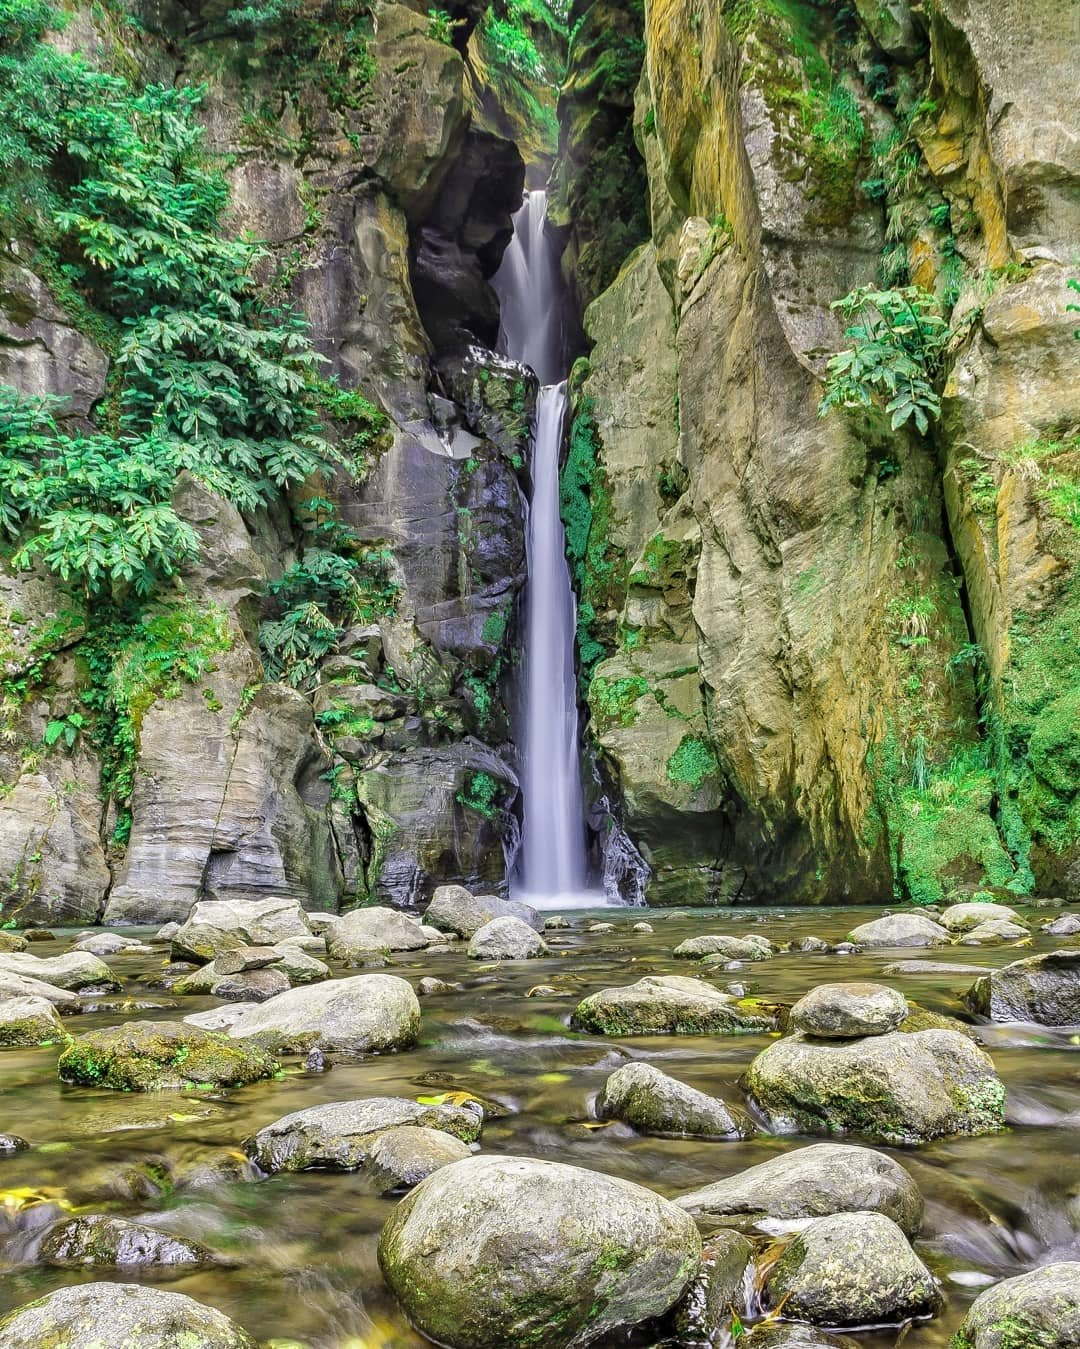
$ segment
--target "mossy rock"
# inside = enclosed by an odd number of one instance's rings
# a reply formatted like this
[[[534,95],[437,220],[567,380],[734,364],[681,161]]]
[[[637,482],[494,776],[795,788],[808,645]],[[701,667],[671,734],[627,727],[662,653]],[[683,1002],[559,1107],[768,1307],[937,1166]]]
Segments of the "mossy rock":
[[[676,976],[647,976],[632,985],[601,990],[580,1002],[572,1015],[572,1026],[603,1035],[622,1036],[666,1034],[760,1033],[773,1030],[777,1011],[752,999],[739,1000],[700,980]]]
[[[268,1051],[184,1024],[168,1022],[130,1022],[116,1027],[90,1032],[71,1041],[58,1060],[58,1072],[62,1082],[130,1091],[151,1091],[205,1085],[224,1087],[238,1086],[274,1076],[281,1066]]]
[[[1080,1343],[1080,1261],[1056,1263],[1001,1282],[982,1293],[975,1301],[953,1342],[953,1349],[1071,1349]]]
[[[109,1349],[257,1349],[255,1340],[225,1314],[181,1294],[130,1284],[98,1282],[63,1288],[18,1308],[0,1319],[0,1343],[7,1349],[100,1349],[107,1344]]]

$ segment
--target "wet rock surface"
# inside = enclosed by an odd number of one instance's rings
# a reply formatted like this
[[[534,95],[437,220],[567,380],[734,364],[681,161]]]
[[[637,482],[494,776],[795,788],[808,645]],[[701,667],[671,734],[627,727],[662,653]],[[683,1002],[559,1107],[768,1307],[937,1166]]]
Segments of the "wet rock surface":
[[[582,1029],[608,1035],[638,1035],[661,1033],[749,1033],[771,1028],[771,1016],[724,993],[704,981],[676,976],[647,976],[634,984],[602,990],[581,1002],[574,1011],[572,1021]]]
[[[649,1064],[635,1063],[619,1069],[607,1079],[597,1099],[596,1108],[599,1117],[619,1119],[643,1132],[689,1136],[732,1138],[749,1136],[754,1128],[743,1111],[682,1083]]]

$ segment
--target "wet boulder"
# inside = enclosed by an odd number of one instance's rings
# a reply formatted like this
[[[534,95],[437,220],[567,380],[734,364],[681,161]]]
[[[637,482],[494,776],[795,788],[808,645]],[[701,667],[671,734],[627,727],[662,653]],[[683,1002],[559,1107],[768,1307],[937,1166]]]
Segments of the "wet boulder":
[[[699,958],[711,956],[719,957],[725,960],[758,961],[769,958],[776,950],[770,941],[757,935],[751,935],[744,938],[717,934],[706,934],[686,939],[675,948],[673,953],[676,958]]]
[[[275,967],[263,967],[217,977],[211,986],[212,995],[227,1001],[260,1003],[290,990],[290,981],[283,971]]]
[[[844,1144],[825,1143],[806,1146],[781,1155],[673,1200],[695,1217],[701,1225],[765,1231],[777,1223],[785,1224],[841,1212],[876,1211],[886,1215],[911,1237],[919,1233],[924,1209],[921,1193],[909,1173],[889,1156],[871,1149]]]
[[[424,917],[425,924],[468,940],[482,927],[496,918],[507,916],[516,917],[538,932],[544,929],[545,923],[535,909],[525,903],[505,900],[491,895],[474,895],[460,885],[444,885],[436,889]]]
[[[597,1117],[619,1119],[641,1132],[654,1134],[719,1138],[744,1138],[753,1135],[753,1125],[741,1110],[731,1108],[723,1101],[678,1081],[649,1064],[636,1062],[621,1067],[609,1076],[599,1094],[596,1104]]]
[[[640,1186],[593,1171],[530,1158],[478,1156],[439,1169],[397,1205],[383,1229],[377,1255],[385,1278],[412,1323],[429,1339],[461,1349],[535,1349],[578,1349],[614,1332],[664,1314],[679,1301],[701,1265],[701,1239],[691,1218],[660,1196]]]
[[[746,1272],[753,1258],[753,1246],[746,1238],[733,1231],[720,1230],[703,1242],[701,1267],[673,1314],[674,1328],[680,1345],[711,1345],[726,1342],[717,1333],[720,1328],[729,1325],[732,1311],[741,1315],[746,1313]]]
[[[1060,936],[1071,936],[1080,934],[1080,915],[1069,913],[1071,914],[1063,914],[1058,917],[1043,924],[1041,930],[1049,935]]]
[[[217,973],[223,975],[232,975],[266,968],[277,964],[281,958],[276,948],[267,946],[241,946],[221,952],[212,962],[212,969]]]
[[[201,901],[195,904],[187,920],[171,935],[171,948],[174,958],[208,962],[223,951],[243,946],[271,946],[293,938],[304,938],[312,935],[306,913],[294,899],[272,897],[260,900],[231,900]]]
[[[1028,929],[1019,923],[1004,919],[992,919],[968,929],[961,938],[962,945],[980,945],[1021,940],[1028,937]]]
[[[998,1283],[978,1296],[952,1343],[955,1349],[1072,1349],[1080,1343],[1080,1262],[1059,1262]]]
[[[927,1029],[909,1033],[902,1031],[845,1041],[821,1041],[795,1033],[773,1043],[753,1060],[743,1078],[747,1091],[775,1131],[817,1134],[855,1133],[892,1144],[914,1144],[953,1134],[978,1135],[1003,1126],[1005,1091],[989,1056],[966,1035],[951,1030]]]
[[[273,948],[279,958],[273,968],[282,972],[287,978],[291,986],[296,987],[321,981],[330,977],[330,967],[307,950],[286,942]]]
[[[547,955],[550,950],[541,935],[516,916],[506,915],[494,919],[480,927],[469,941],[467,952],[468,958],[490,960],[535,958]]]
[[[153,949],[135,939],[111,932],[99,932],[87,935],[76,942],[72,950],[88,952],[99,957],[114,956],[120,954],[149,954]]]
[[[358,952],[375,951],[414,951],[426,948],[430,943],[418,924],[397,910],[381,906],[353,910],[336,921],[326,934],[328,952],[332,957],[346,961],[353,959]]]
[[[85,1215],[59,1223],[48,1231],[38,1249],[38,1261],[48,1265],[117,1267],[146,1266],[205,1265],[215,1263],[218,1257],[199,1244],[167,1232],[111,1215]]]
[[[383,1194],[412,1188],[440,1168],[470,1156],[472,1151],[468,1144],[452,1133],[424,1126],[412,1127],[399,1126],[385,1130],[374,1138],[369,1151],[367,1170],[374,1186]]]
[[[0,972],[0,998],[7,999],[11,998],[34,997],[47,1001],[60,1013],[78,1013],[81,1009],[81,999],[77,994],[54,986],[39,979]]]
[[[805,1324],[779,1322],[771,1320],[759,1323],[740,1339],[740,1349],[862,1349],[858,1341],[845,1335],[836,1334]]]
[[[647,976],[631,985],[603,989],[580,1002],[572,1015],[572,1026],[604,1035],[752,1033],[772,1030],[775,1018],[771,1012],[747,1000],[739,1000],[700,980],[678,976]]]
[[[848,933],[848,941],[865,948],[876,948],[925,947],[943,944],[949,940],[949,933],[942,925],[921,914],[900,913],[885,916],[859,925]]]
[[[1014,909],[1006,905],[989,902],[965,902],[951,905],[940,913],[940,924],[953,933],[966,933],[988,922],[1008,922],[1020,925],[1021,919]]]
[[[908,1016],[908,1004],[903,995],[887,986],[866,982],[820,984],[798,1000],[791,1009],[790,1022],[793,1029],[815,1038],[842,1039],[885,1034],[896,1029]]]
[[[59,1018],[51,1002],[41,997],[28,996],[0,999],[0,1048],[28,1047],[62,1039],[65,1033]]]
[[[1058,951],[1013,962],[978,979],[968,992],[964,1001],[975,1012],[997,1022],[1028,1022],[1051,1026],[1067,1026],[1080,1024],[1080,949]]]
[[[480,1135],[483,1115],[479,1110],[450,1105],[425,1106],[405,1098],[382,1097],[330,1103],[294,1112],[263,1128],[243,1145],[248,1155],[266,1173],[315,1169],[350,1171],[366,1165],[376,1138],[387,1131],[413,1127],[445,1132],[468,1144]]]
[[[72,951],[60,956],[38,957],[28,953],[11,953],[0,956],[0,974],[13,974],[37,980],[68,991],[82,991],[90,989],[118,992],[121,986],[111,970],[101,959],[87,952]]]
[[[25,952],[29,945],[25,937],[17,933],[6,931],[0,931],[0,953]]]
[[[793,1237],[778,1260],[770,1268],[765,1287],[767,1306],[782,1307],[784,1316],[830,1327],[849,1328],[900,1323],[934,1313],[942,1303],[941,1292],[931,1272],[916,1255],[900,1228],[880,1212],[846,1212],[814,1219]]]
[[[249,1003],[238,1002],[224,1004],[183,1018],[184,1024],[212,1031],[222,1031],[234,1024],[244,1013],[259,1005],[253,1002]]]
[[[7,1349],[39,1349],[48,1344],[67,1349],[102,1349],[102,1327],[108,1327],[108,1349],[203,1349],[257,1349],[256,1341],[226,1315],[185,1295],[137,1285],[102,1282],[62,1288],[12,1311],[0,1320],[0,1343]]]
[[[225,1037],[184,1023],[139,1021],[86,1033],[73,1039],[58,1057],[58,1072],[62,1082],[132,1091],[179,1089],[208,1084],[220,1087],[238,1086],[274,1076],[281,1067],[273,1056],[257,1046],[238,1045]]]
[[[229,1027],[229,1036],[240,1039],[257,1039],[273,1046],[278,1052],[304,1054],[313,1048],[346,1053],[379,1053],[408,1048],[416,1042],[420,1026],[420,1006],[415,994],[407,981],[391,975],[368,974],[293,989],[248,1010]]]

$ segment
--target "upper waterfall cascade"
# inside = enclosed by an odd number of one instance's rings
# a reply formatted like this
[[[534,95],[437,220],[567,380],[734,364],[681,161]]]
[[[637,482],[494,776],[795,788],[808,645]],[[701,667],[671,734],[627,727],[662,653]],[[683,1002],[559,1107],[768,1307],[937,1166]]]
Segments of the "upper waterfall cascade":
[[[527,532],[528,580],[525,601],[522,791],[523,795],[523,830],[519,888],[533,902],[602,902],[597,895],[585,895],[587,876],[584,814],[574,661],[575,610],[559,508],[559,458],[567,405],[566,370],[561,285],[557,249],[545,232],[546,193],[533,190],[514,217],[514,235],[493,283],[501,303],[500,350],[534,369],[541,383],[532,437],[533,494]]]

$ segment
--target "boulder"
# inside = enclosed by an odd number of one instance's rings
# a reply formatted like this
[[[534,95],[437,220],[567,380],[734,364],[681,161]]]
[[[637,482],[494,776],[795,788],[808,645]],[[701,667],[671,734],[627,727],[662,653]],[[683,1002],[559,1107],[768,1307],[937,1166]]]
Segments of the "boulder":
[[[928,947],[948,942],[949,934],[945,928],[924,915],[902,913],[889,915],[862,924],[848,932],[848,940],[862,947],[869,948]]]
[[[100,957],[122,954],[149,954],[153,949],[138,940],[110,932],[100,932],[87,935],[76,942],[72,949],[76,951],[85,951]]]
[[[849,1328],[893,1324],[932,1314],[943,1302],[936,1280],[912,1249],[903,1231],[890,1219],[879,1212],[844,1212],[814,1219],[794,1236],[778,1260],[770,1267],[765,1286],[766,1305],[783,1309],[784,1316],[826,1326]]]
[[[966,931],[961,939],[963,945],[978,945],[1021,940],[1029,936],[1028,929],[1019,923],[1002,919],[991,919]]]
[[[411,1322],[429,1339],[461,1349],[536,1349],[574,1349],[667,1312],[682,1295],[701,1264],[701,1239],[691,1218],[669,1202],[641,1186],[592,1171],[533,1158],[479,1156],[439,1169],[398,1204],[382,1230],[378,1251],[380,1268]]]
[[[171,937],[172,954],[176,958],[208,962],[222,951],[242,946],[272,946],[294,937],[302,938],[312,935],[305,912],[295,899],[274,897],[260,900],[209,900],[196,903],[187,919]]]
[[[29,944],[25,937],[17,933],[0,930],[0,953],[23,952],[27,950]]]
[[[993,1131],[1003,1126],[1005,1091],[989,1056],[966,1036],[950,1029],[929,1029],[908,1033],[901,1031],[849,1041],[810,1040],[798,1032],[773,1043],[752,1061],[743,1081],[755,1104],[777,1132],[830,1133],[851,1132],[894,1144],[913,1144],[955,1134],[975,1135]]]
[[[758,1323],[740,1341],[740,1349],[861,1349],[858,1341],[846,1335],[833,1334],[806,1324],[793,1324],[770,1320]]]
[[[197,996],[210,994],[216,984],[225,977],[218,973],[212,961],[211,963],[197,968],[175,980],[168,987],[170,993],[182,996],[193,995]]]
[[[1041,930],[1049,935],[1060,936],[1071,936],[1080,934],[1080,914],[1064,914],[1043,924]]]
[[[0,999],[0,1048],[28,1047],[63,1039],[65,1033],[59,1018],[50,1001],[36,995]]]
[[[0,998],[38,997],[47,1001],[60,1012],[74,1013],[81,1010],[81,1000],[77,994],[54,986],[39,979],[0,972]]]
[[[259,1005],[253,1002],[249,1003],[238,1002],[220,1006],[184,1017],[182,1023],[211,1031],[220,1031],[232,1026],[244,1013]]]
[[[222,975],[232,975],[249,971],[262,969],[277,964],[281,958],[276,948],[271,946],[240,946],[219,953],[212,962],[212,967],[215,972]]]
[[[14,953],[0,955],[0,974],[11,974],[24,976],[70,991],[96,990],[119,991],[121,986],[108,966],[97,957],[87,952],[72,951],[60,956],[38,957],[30,954]]]
[[[412,1188],[438,1169],[470,1156],[472,1151],[468,1144],[452,1133],[424,1126],[390,1128],[375,1136],[371,1143],[367,1161],[367,1169],[374,1185],[382,1194]]]
[[[752,935],[744,938],[717,934],[707,934],[686,939],[675,948],[673,953],[676,958],[695,958],[714,956],[727,960],[754,961],[764,960],[773,954],[775,949],[772,944],[764,938]]]
[[[367,1164],[375,1138],[389,1130],[397,1130],[409,1126],[448,1133],[467,1143],[479,1137],[483,1114],[477,1110],[451,1105],[425,1106],[405,1098],[383,1097],[325,1104],[294,1112],[261,1129],[254,1137],[245,1141],[245,1150],[260,1168],[268,1173],[314,1169],[353,1171]]]
[[[1015,910],[1008,906],[989,902],[965,902],[952,905],[941,912],[939,920],[940,924],[953,933],[964,933],[976,928],[987,922],[1000,921],[1020,924],[1021,920]]]
[[[630,1063],[618,1069],[608,1077],[598,1096],[596,1107],[598,1118],[617,1118],[644,1133],[721,1138],[743,1138],[753,1135],[753,1126],[742,1111],[731,1109],[721,1100],[680,1082],[647,1063]]]
[[[886,1034],[896,1029],[908,1015],[908,1006],[904,995],[882,984],[851,982],[819,985],[798,1000],[791,1009],[790,1020],[793,1029],[818,1038],[843,1039]]]
[[[977,1297],[953,1342],[954,1349],[1074,1349],[1080,1342],[1080,1262],[1071,1261],[1052,1264],[1003,1281],[984,1291]]]
[[[631,985],[603,989],[580,1002],[572,1015],[572,1024],[579,1029],[607,1035],[750,1033],[768,1031],[774,1027],[774,1015],[748,1002],[739,1000],[700,980],[678,976],[647,976]]]
[[[351,959],[359,952],[370,951],[411,951],[425,949],[430,943],[420,929],[420,925],[396,910],[386,907],[376,906],[351,911],[340,918],[327,933],[327,945],[330,956],[347,961]]]
[[[265,967],[217,977],[211,986],[211,994],[227,1001],[260,1003],[290,990],[290,981],[284,972],[277,968]]]
[[[468,958],[490,960],[535,958],[547,955],[550,950],[540,934],[516,916],[506,915],[492,920],[478,929],[469,942],[467,952]]]
[[[40,1349],[46,1345],[62,1345],[64,1349],[102,1349],[102,1327],[108,1327],[108,1349],[205,1349],[257,1349],[256,1341],[227,1316],[186,1296],[140,1285],[100,1282],[63,1288],[12,1311],[0,1320],[0,1341],[6,1349]]]
[[[679,1345],[711,1345],[725,1343],[717,1330],[730,1324],[732,1310],[741,1315],[746,1313],[746,1272],[753,1258],[753,1246],[746,1238],[731,1230],[720,1230],[703,1243],[701,1268],[674,1312],[673,1321]]]
[[[921,1228],[924,1204],[919,1189],[907,1171],[889,1156],[868,1148],[824,1142],[799,1148],[675,1199],[675,1203],[692,1214],[701,1223],[767,1231],[774,1224],[786,1224],[842,1212],[871,1211],[883,1213],[911,1237]]]
[[[285,943],[272,948],[277,954],[278,960],[274,968],[281,971],[288,979],[293,987],[319,982],[330,977],[331,970],[328,965],[301,947],[290,943]]]
[[[58,1072],[62,1082],[132,1091],[179,1089],[208,1084],[221,1087],[238,1086],[273,1076],[281,1067],[271,1055],[259,1047],[237,1045],[224,1037],[184,1023],[139,1021],[90,1032],[74,1038],[58,1057]]]
[[[111,1215],[85,1215],[61,1222],[48,1231],[38,1250],[38,1259],[43,1264],[68,1266],[150,1266],[203,1265],[215,1263],[218,1257],[199,1244],[167,1232]]]
[[[306,1053],[312,1048],[349,1053],[377,1053],[407,1048],[416,1042],[420,1026],[420,1006],[410,984],[395,976],[372,973],[290,990],[244,1013],[228,1030],[233,1038],[261,1038],[283,1053]]]
[[[517,917],[538,932],[544,930],[545,922],[534,908],[520,901],[507,901],[491,895],[474,895],[460,885],[444,885],[436,889],[424,917],[424,923],[468,940],[484,925],[496,918],[507,916]]]
[[[1058,951],[1013,962],[978,979],[965,996],[966,1004],[975,1012],[997,1022],[1021,1021],[1051,1026],[1068,1026],[1080,1024],[1080,949]]]

